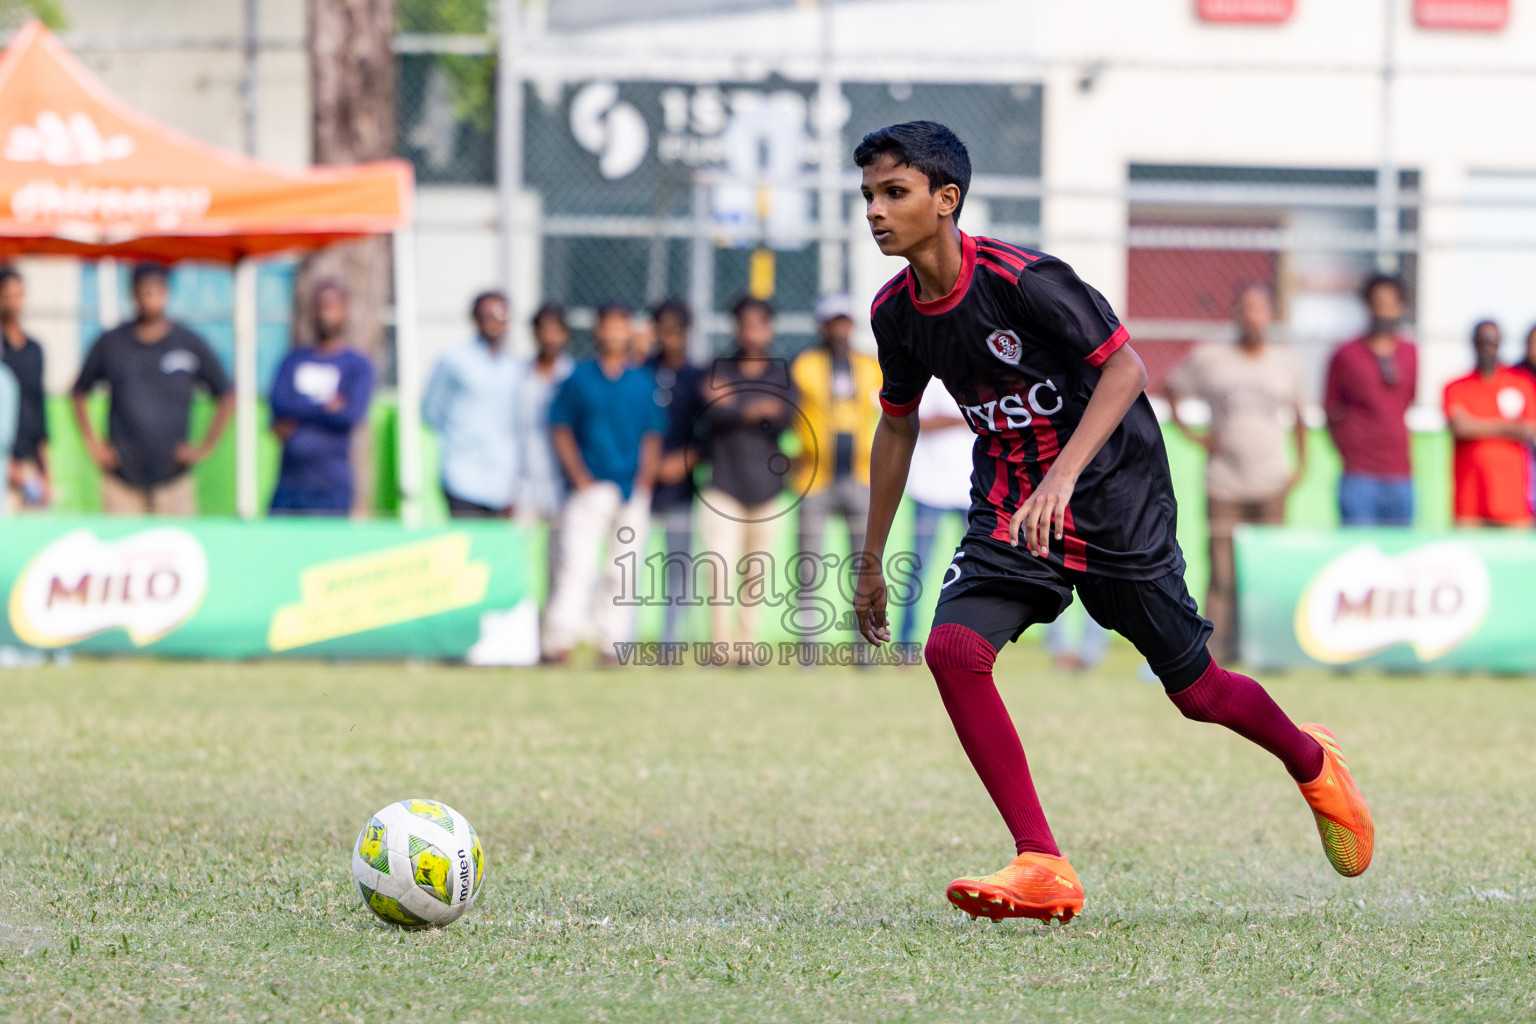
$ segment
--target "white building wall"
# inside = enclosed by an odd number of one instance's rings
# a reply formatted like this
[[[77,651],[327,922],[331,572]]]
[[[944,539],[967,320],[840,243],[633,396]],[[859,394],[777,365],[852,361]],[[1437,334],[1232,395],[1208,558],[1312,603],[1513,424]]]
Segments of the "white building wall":
[[[1373,169],[1383,156],[1383,68],[1387,0],[1333,0],[1298,4],[1293,20],[1282,26],[1205,25],[1189,0],[1063,0],[1049,4],[1051,45],[1045,132],[1046,188],[1064,193],[1045,201],[1045,239],[1117,300],[1123,298],[1124,251],[1102,241],[1110,227],[1126,223],[1122,202],[1072,197],[1072,188],[1122,186],[1131,162]],[[1443,381],[1471,365],[1466,338],[1476,318],[1503,310],[1506,337],[1522,336],[1536,316],[1536,304],[1507,293],[1499,300],[1488,294],[1492,274],[1512,292],[1520,276],[1497,268],[1533,265],[1536,233],[1524,233],[1518,210],[1464,209],[1470,174],[1481,171],[1536,172],[1536,135],[1517,127],[1536,99],[1536,15],[1516,4],[1509,29],[1497,34],[1422,30],[1413,24],[1410,0],[1396,0],[1392,150],[1398,167],[1420,170],[1423,199],[1417,329],[1423,348],[1420,402],[1436,406]],[[1469,247],[1475,225],[1494,226],[1503,250]],[[1080,87],[1087,69],[1097,69],[1092,89]]]
[[[66,0],[69,25],[64,38],[78,56],[121,99],[157,119],[204,142],[237,152],[244,151],[241,88],[245,57],[238,47],[244,32],[244,0]],[[305,49],[305,0],[259,0],[258,116],[257,157],[268,162],[295,168],[308,165],[310,153],[308,64]]]

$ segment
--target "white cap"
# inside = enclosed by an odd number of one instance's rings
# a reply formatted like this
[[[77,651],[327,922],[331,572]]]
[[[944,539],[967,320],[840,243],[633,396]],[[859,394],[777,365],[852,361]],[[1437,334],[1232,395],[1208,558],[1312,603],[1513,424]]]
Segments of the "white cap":
[[[823,323],[842,317],[852,319],[853,311],[852,298],[846,293],[839,292],[822,296],[815,306],[815,315],[818,322]]]

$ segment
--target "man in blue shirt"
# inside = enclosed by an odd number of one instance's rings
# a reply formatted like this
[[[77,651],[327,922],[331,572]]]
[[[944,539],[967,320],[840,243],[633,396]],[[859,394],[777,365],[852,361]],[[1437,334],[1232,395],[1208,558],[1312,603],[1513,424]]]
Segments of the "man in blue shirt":
[[[550,410],[551,440],[571,491],[561,517],[559,566],[545,621],[543,643],[545,660],[564,665],[589,623],[596,626],[598,648],[605,664],[617,664],[615,644],[633,639],[633,606],[618,603],[623,591],[621,567],[630,556],[631,571],[637,571],[648,535],[651,493],[659,461],[664,419],[654,398],[655,380],[650,372],[627,364],[632,331],[629,307],[611,302],[600,309],[594,330],[597,358],[578,365],[558,390]],[[606,540],[608,549],[602,587],[594,594],[600,549]]]
[[[371,361],[345,343],[350,301],[344,284],[332,278],[317,285],[314,298],[316,344],[312,347],[296,348],[287,355],[278,368],[271,392],[272,430],[283,442],[279,477],[270,508],[271,515],[314,515],[345,516],[353,508],[354,480],[350,453],[352,432],[367,414],[375,381]]]
[[[442,353],[423,397],[422,418],[438,435],[441,461],[441,483],[451,516],[470,518],[506,517],[512,511],[519,472],[515,399],[520,365],[507,346],[508,304],[503,293],[488,290],[475,297],[470,308],[477,336]]]

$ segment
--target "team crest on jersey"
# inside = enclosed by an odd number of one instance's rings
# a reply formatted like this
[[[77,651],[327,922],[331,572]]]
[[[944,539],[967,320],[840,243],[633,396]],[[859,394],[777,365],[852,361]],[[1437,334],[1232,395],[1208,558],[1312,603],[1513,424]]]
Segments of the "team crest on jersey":
[[[986,343],[990,351],[998,358],[1006,363],[1015,366],[1019,364],[1022,354],[1022,344],[1019,338],[1014,332],[1007,330],[997,330],[988,336]]]

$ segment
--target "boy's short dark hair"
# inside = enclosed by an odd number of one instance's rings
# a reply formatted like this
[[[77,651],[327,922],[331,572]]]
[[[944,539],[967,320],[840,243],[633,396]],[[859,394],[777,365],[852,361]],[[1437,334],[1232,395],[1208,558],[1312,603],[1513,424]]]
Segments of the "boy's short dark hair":
[[[131,275],[131,286],[136,289],[143,281],[154,278],[164,283],[168,282],[169,272],[168,268],[162,264],[156,263],[139,263],[133,269]]]
[[[1395,275],[1377,272],[1371,275],[1362,286],[1360,294],[1363,301],[1368,302],[1377,288],[1385,286],[1393,288],[1397,293],[1399,299],[1406,303],[1407,299],[1406,287],[1402,279]]]
[[[12,280],[23,281],[21,273],[12,266],[0,266],[0,287],[2,287],[8,282]]]
[[[651,311],[651,319],[655,321],[665,317],[671,317],[677,320],[683,329],[689,329],[692,325],[692,316],[690,307],[680,299],[670,298],[655,306]]]
[[[566,311],[562,304],[552,302],[546,302],[541,304],[530,319],[530,326],[536,329],[542,320],[546,318],[552,318],[562,327],[567,327]]]
[[[960,191],[960,200],[955,209],[954,218],[957,223],[971,180],[971,164],[965,144],[946,126],[932,121],[911,121],[882,128],[865,135],[854,151],[854,163],[862,169],[883,155],[890,155],[897,163],[906,165],[924,174],[929,180],[930,195],[944,185],[955,184]]]
[[[492,289],[479,292],[472,300],[470,311],[471,318],[478,318],[483,304],[493,300],[498,300],[505,304],[507,303],[507,298],[504,292]]]
[[[621,300],[611,299],[601,303],[596,310],[596,320],[600,321],[611,316],[621,316],[628,318],[632,316],[634,311],[630,304]]]
[[[740,321],[747,310],[755,310],[762,313],[768,320],[773,320],[777,314],[771,304],[765,300],[751,296],[745,296],[736,302],[731,310],[731,314],[736,320]]]

